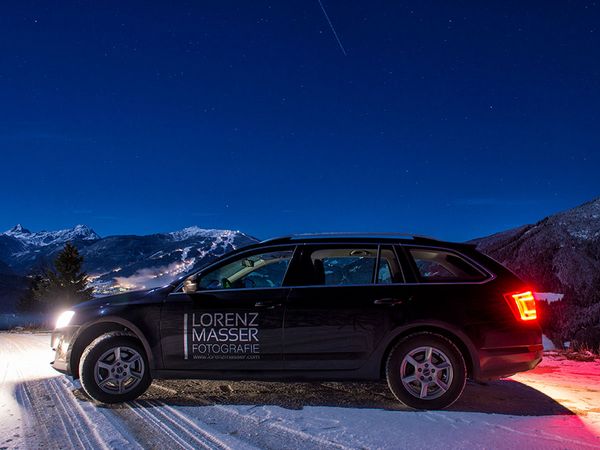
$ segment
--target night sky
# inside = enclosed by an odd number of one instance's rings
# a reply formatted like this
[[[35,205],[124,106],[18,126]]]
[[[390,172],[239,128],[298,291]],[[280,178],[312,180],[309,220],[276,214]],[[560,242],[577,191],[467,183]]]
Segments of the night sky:
[[[538,220],[545,216],[600,196],[600,6],[588,1],[492,2],[357,2],[322,0],[339,42],[317,0],[268,2],[22,2],[2,3],[0,21],[0,232],[19,222],[33,231],[87,224],[101,234],[148,234],[191,226],[238,229],[262,238],[293,232],[324,231],[410,231],[460,241]]]

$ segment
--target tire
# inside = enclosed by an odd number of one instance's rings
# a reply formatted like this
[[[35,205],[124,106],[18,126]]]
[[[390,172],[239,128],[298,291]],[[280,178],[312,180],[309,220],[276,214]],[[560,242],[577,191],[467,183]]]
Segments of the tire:
[[[458,399],[462,392],[466,382],[467,372],[464,357],[454,343],[445,337],[434,333],[426,332],[411,334],[403,339],[394,346],[389,354],[386,365],[386,375],[389,388],[398,400],[409,407],[417,409],[442,409],[448,407]]]
[[[147,356],[140,342],[131,334],[124,332],[111,332],[102,335],[94,340],[83,352],[80,362],[79,370],[82,387],[91,398],[101,403],[119,403],[133,400],[143,394],[152,383]]]

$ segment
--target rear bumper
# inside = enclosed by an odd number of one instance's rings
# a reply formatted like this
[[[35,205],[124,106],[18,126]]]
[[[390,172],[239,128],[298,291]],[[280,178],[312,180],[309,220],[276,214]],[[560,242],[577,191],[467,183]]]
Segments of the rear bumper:
[[[476,355],[474,359],[473,378],[479,381],[483,381],[505,377],[535,368],[542,359],[543,350],[541,329],[537,321],[523,322],[512,319],[491,323],[481,324],[473,330],[471,335],[475,337]]]
[[[491,349],[481,349],[479,352],[479,372],[475,378],[479,381],[485,381],[509,376],[519,372],[530,370],[536,367],[542,359],[543,346],[540,344],[511,347],[507,347]]]

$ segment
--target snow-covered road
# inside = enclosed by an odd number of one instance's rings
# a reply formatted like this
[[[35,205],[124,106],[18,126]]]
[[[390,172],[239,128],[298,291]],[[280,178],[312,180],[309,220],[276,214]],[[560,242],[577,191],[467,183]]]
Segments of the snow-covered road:
[[[600,362],[575,362],[548,356],[536,370],[486,385],[469,384],[462,397],[450,410],[422,412],[404,410],[391,396],[384,383],[283,383],[180,381],[157,381],[139,401],[110,407],[94,405],[82,392],[79,385],[56,373],[48,364],[52,358],[48,334],[0,333],[0,448],[218,448],[316,448],[320,449],[373,448],[600,448]]]

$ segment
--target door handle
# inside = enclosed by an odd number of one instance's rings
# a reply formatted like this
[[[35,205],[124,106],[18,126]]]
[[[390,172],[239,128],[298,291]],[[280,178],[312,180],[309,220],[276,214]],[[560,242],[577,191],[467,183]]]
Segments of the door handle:
[[[273,309],[282,305],[281,303],[276,304],[276,303],[271,302],[257,301],[254,306],[257,308],[262,309]]]
[[[377,299],[372,302],[376,305],[392,305],[390,306],[397,305],[403,303],[403,300],[395,298],[380,298],[382,299]]]

